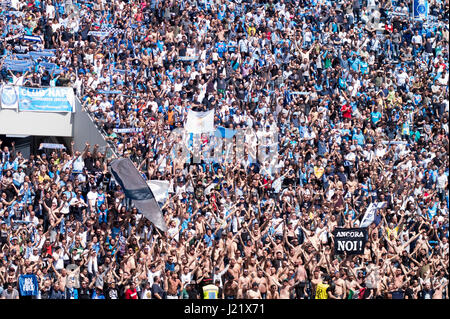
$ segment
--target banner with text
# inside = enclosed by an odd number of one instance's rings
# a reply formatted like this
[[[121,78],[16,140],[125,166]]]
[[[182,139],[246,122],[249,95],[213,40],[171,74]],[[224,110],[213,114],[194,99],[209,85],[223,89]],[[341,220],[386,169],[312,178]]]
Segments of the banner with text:
[[[367,241],[367,228],[336,228],[333,233],[334,237],[335,254],[342,254],[346,253],[348,255],[363,254],[366,241]]]
[[[73,88],[64,87],[38,88],[18,87],[19,103],[19,111],[51,112],[74,112],[74,93]]]
[[[28,274],[24,275],[20,275],[18,280],[19,284],[20,295],[23,296],[37,296],[38,294],[39,287],[38,282],[36,275],[32,274]]]

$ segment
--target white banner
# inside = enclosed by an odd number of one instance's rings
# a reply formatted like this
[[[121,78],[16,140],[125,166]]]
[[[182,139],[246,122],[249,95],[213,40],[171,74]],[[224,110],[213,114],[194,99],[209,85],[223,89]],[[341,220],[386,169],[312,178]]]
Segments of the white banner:
[[[186,122],[184,127],[188,133],[204,133],[211,132],[215,130],[214,125],[214,109],[204,112],[196,112],[192,110],[189,110]]]
[[[2,109],[12,109],[17,110],[18,108],[19,97],[17,87],[9,85],[5,85],[1,87],[0,92],[0,105]]]
[[[147,181],[147,183],[151,190],[157,202],[164,203],[168,197],[168,192],[170,183],[169,181],[159,180],[149,180],[151,181]]]

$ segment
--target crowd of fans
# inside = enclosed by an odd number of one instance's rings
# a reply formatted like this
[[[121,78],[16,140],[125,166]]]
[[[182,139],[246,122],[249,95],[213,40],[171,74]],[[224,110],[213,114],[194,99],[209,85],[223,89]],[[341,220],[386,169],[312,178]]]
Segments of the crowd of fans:
[[[109,157],[87,143],[84,151],[67,150],[35,154],[26,159],[10,145],[0,142],[0,278],[1,298],[19,298],[18,277],[22,274],[36,274],[39,284],[38,299],[109,299],[202,298],[205,285],[217,285],[219,298],[311,299],[316,298],[353,299],[448,299],[448,142],[448,29],[449,7],[448,0],[430,0],[428,21],[414,20],[412,1],[368,0],[293,0],[267,1],[245,0],[172,0],[23,1],[13,0],[2,3],[0,52],[9,59],[46,49],[30,71],[12,71],[2,65],[1,84],[48,86],[71,86],[117,155],[129,157],[148,180],[170,180],[169,196],[161,207],[169,230],[161,233],[133,207],[108,173]],[[216,126],[246,130],[243,156],[221,161],[202,157],[198,164],[177,155],[172,131],[183,126],[188,110],[205,111],[214,109]],[[370,226],[363,255],[337,255],[334,251],[334,228],[358,228],[370,203],[385,203]],[[251,145],[251,137],[266,133],[276,137],[276,154],[264,162],[256,156],[266,144]],[[22,33],[42,39],[34,41],[17,36]],[[212,136],[203,133],[201,142],[207,145]],[[46,70],[43,63],[53,63],[58,67]]]

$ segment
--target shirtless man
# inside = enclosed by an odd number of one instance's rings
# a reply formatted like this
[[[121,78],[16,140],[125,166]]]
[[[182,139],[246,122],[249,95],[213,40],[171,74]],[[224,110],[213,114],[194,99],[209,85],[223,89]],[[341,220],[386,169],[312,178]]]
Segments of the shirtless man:
[[[311,286],[313,294],[312,298],[314,298],[315,292],[318,284],[322,283],[322,279],[321,272],[319,269],[315,269],[317,270],[314,270],[313,277],[311,280]]]
[[[275,284],[279,282],[279,278],[276,271],[275,267],[271,266],[269,270],[269,273],[268,273],[263,270],[263,271],[267,278],[269,283],[269,285]]]
[[[124,266],[124,271],[129,273],[132,269],[136,269],[136,265],[135,254],[132,249],[131,246],[128,250],[128,251],[127,255],[125,255],[123,260]]]
[[[253,278],[252,283],[252,288],[256,282],[257,286],[258,284],[258,289],[260,293],[260,295],[262,299],[266,299],[267,290],[268,285],[268,281],[266,277],[264,277],[264,274],[262,269],[258,269],[257,274],[257,276]]]
[[[337,299],[345,299],[346,295],[346,291],[347,289],[345,280],[341,278],[340,272],[336,272],[334,280],[333,280],[335,284],[335,288],[334,295],[335,295]]]
[[[291,295],[291,291],[293,290],[293,286],[290,285],[287,279],[284,279],[280,288],[280,299],[290,299]]]
[[[250,288],[247,292],[247,299],[262,299],[261,292],[260,294],[260,289],[258,289],[258,285],[255,281],[252,285],[251,290]]]
[[[166,284],[167,290],[167,299],[178,299],[178,290],[182,288],[182,284],[180,279],[178,278],[178,274],[175,272],[170,272],[169,270],[169,274],[167,280],[167,286]]]
[[[238,250],[236,241],[235,240],[236,237],[230,232],[227,233],[227,238],[225,242],[226,250],[228,258],[233,258]]]
[[[404,280],[405,276],[402,273],[402,269],[398,268],[394,270],[393,272],[391,268],[391,273],[394,278],[393,277],[394,281],[395,288],[400,289],[404,284]]]
[[[306,290],[307,284],[307,273],[305,268],[303,264],[303,259],[300,257],[297,262],[297,266],[295,276],[295,280],[297,284],[295,287],[296,291],[296,295],[298,299],[304,299],[308,297],[308,294]]]
[[[235,261],[237,260],[233,258],[231,259],[230,260],[230,265],[228,269],[228,273],[234,278],[239,278],[241,266]]]
[[[235,277],[230,277],[225,283],[223,288],[224,292],[225,299],[236,299],[238,294],[238,288],[239,290],[238,282],[233,278]]]
[[[355,299],[355,294],[357,297],[357,293],[358,291],[361,287],[356,280],[356,278],[354,274],[352,272],[349,276],[348,280],[346,282],[346,286],[349,292],[349,294],[351,290],[353,297],[352,299]]]
[[[273,284],[272,284],[267,294],[267,299],[280,299],[280,295],[277,288],[277,285]]]
[[[243,275],[239,277],[238,284],[239,289],[238,290],[238,299],[242,299],[246,294],[247,290],[250,289],[251,276],[250,278],[248,269],[244,269],[243,271]]]

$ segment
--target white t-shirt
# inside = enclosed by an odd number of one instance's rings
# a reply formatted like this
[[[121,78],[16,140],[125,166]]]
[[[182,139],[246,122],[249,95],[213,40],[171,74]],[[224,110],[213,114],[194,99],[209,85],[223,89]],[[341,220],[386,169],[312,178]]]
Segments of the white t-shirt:
[[[68,214],[70,211],[70,206],[69,202],[66,201],[62,206],[60,212],[63,214]]]
[[[24,77],[23,75],[19,76],[12,75],[14,76],[12,76],[13,80],[13,84],[18,86],[22,86],[24,82]]]
[[[55,15],[55,7],[51,4],[47,4],[46,9],[46,14],[49,20],[50,19],[54,19]]]
[[[148,270],[147,275],[148,281],[150,284],[151,287],[153,285],[154,279],[157,275],[159,278],[161,274],[161,270],[155,272],[151,272],[151,270]]]
[[[182,283],[183,287],[187,284],[189,284],[192,280],[192,275],[190,271],[189,273],[185,274],[183,273],[181,274],[180,279]]]
[[[146,289],[142,292],[141,297],[141,299],[151,299],[151,289]]]
[[[437,186],[442,189],[443,188],[444,188],[446,183],[448,180],[448,176],[444,174],[440,175],[437,179]]]
[[[27,221],[32,222],[36,227],[39,223],[39,219],[35,216],[34,215],[32,219],[29,215],[27,216],[26,216],[24,220]]]
[[[422,37],[419,35],[414,35],[412,38],[412,42],[416,44],[420,44],[421,46],[422,42]]]
[[[73,163],[73,172],[76,173],[80,173],[82,172],[85,165],[84,166],[84,162],[81,156],[79,156]]]
[[[98,193],[96,192],[89,191],[87,195],[87,197],[89,205],[94,206],[98,196]]]
[[[64,264],[63,253],[59,254],[58,253],[54,253],[53,256],[55,260],[54,262],[54,266],[56,270],[59,270],[64,268]]]
[[[407,77],[408,79],[408,74],[406,72],[402,72],[398,74],[397,75],[397,84],[400,86],[404,85],[406,81]]]

